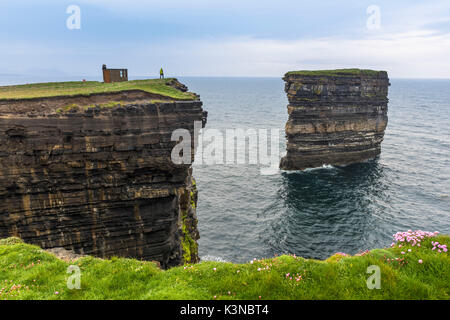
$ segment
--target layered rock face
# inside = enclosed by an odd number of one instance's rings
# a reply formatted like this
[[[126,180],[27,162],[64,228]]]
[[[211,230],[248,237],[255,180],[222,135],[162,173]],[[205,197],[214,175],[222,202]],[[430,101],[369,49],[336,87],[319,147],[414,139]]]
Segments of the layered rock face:
[[[319,167],[325,164],[336,165],[345,165],[362,161],[373,158],[380,154],[384,133],[388,120],[387,116],[388,92],[389,80],[386,72],[382,71],[343,69],[344,70],[291,72],[286,74],[284,79],[286,83],[285,88],[289,103],[288,108],[289,118],[286,125],[287,155],[281,159],[280,168],[286,170],[301,170],[306,168]]]
[[[67,113],[58,112],[54,109],[16,113],[0,112],[0,238],[16,236],[27,242],[46,248],[64,247],[77,253],[104,257],[119,256],[158,261],[164,268],[198,260],[197,242],[198,238],[196,211],[197,193],[190,164],[174,165],[171,160],[171,151],[177,142],[171,141],[172,131],[180,128],[187,129],[194,137],[194,121],[206,122],[206,116],[200,101],[154,103],[146,101],[140,101],[109,108],[99,106],[90,108],[74,109]]]

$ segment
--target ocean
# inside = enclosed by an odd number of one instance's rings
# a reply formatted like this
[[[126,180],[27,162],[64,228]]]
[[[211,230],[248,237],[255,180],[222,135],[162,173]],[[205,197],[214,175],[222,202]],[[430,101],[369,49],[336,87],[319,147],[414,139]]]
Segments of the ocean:
[[[269,175],[262,175],[259,166],[254,164],[195,164],[193,171],[199,193],[197,212],[200,235],[199,250],[202,259],[237,262],[283,254],[294,254],[308,258],[324,259],[337,252],[353,254],[368,249],[389,246],[394,232],[419,229],[450,234],[450,80],[419,80],[391,79],[389,91],[389,120],[380,157],[371,161],[342,167],[329,166],[297,172],[279,172]],[[280,129],[279,149],[283,153],[286,145],[283,132],[287,117],[287,101],[282,78],[199,78],[179,77],[191,90],[199,94],[208,113],[208,121],[205,129]],[[81,80],[81,77],[47,77],[35,78],[0,75],[0,85],[48,81]],[[100,80],[86,77],[87,80]]]
[[[194,166],[193,174],[196,179],[199,192],[198,215],[200,236],[199,249],[201,257],[206,260],[221,260],[235,262],[245,262],[254,258],[271,257],[282,254],[293,254],[307,258],[325,259],[336,252],[354,254],[367,249],[390,246],[393,233],[413,228],[450,234],[450,80],[415,80],[391,79],[389,91],[389,120],[380,157],[372,161],[341,167],[326,167],[298,172],[282,172],[272,175],[261,175],[257,165],[206,165]],[[287,120],[287,99],[282,78],[180,78],[193,91],[199,93],[208,113],[208,122],[206,128],[226,129],[231,128],[278,128],[282,131]],[[283,133],[280,142],[280,151],[285,150],[285,141]]]

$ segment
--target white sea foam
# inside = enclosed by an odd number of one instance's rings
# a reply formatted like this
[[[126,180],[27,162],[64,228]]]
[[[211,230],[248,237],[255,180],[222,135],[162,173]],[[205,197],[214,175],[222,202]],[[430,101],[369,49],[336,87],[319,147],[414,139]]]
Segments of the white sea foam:
[[[203,261],[207,261],[224,262],[228,262],[228,261],[223,259],[223,258],[217,256],[207,255],[205,256],[200,257],[200,260]]]
[[[319,170],[326,169],[335,169],[337,168],[333,166],[328,164],[323,164],[322,166],[313,168],[308,168],[303,171],[308,172]]]
[[[337,169],[337,167],[330,165],[326,164],[322,165],[323,166],[312,168],[308,168],[301,170],[281,170],[279,171],[285,174],[292,174],[306,172],[312,172],[318,170],[326,169],[328,170],[333,169]]]

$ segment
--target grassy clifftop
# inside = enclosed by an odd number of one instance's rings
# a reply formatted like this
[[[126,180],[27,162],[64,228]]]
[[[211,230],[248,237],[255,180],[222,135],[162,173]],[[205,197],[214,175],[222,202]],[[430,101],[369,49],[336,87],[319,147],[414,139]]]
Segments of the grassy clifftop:
[[[0,300],[7,299],[256,299],[443,299],[450,299],[450,260],[446,247],[450,242],[450,236],[426,236],[418,242],[411,241],[407,235],[402,238],[398,238],[391,248],[379,249],[353,256],[338,253],[325,261],[321,261],[291,256],[283,256],[242,264],[207,262],[175,268],[165,271],[160,270],[154,263],[120,258],[105,260],[89,257],[70,262],[63,261],[36,246],[25,244],[14,238],[0,240]],[[81,289],[68,289],[67,283],[71,274],[67,273],[69,265],[79,266],[81,273]],[[381,289],[367,289],[367,279],[372,275],[366,271],[369,266],[378,266],[380,270]]]
[[[362,75],[375,76],[385,71],[380,71],[365,69],[349,68],[351,69],[345,69],[323,70],[305,70],[293,71],[286,73],[286,76],[292,75],[307,76],[357,76]]]
[[[130,90],[139,90],[180,100],[191,100],[195,98],[195,94],[188,92],[183,92],[171,86],[169,83],[175,79],[159,79],[137,80],[124,82],[106,83],[94,81],[63,82],[41,83],[20,85],[8,86],[0,86],[0,100],[5,99],[26,99],[43,98],[61,96],[71,96],[84,95],[88,96],[92,94],[107,93],[113,93]]]

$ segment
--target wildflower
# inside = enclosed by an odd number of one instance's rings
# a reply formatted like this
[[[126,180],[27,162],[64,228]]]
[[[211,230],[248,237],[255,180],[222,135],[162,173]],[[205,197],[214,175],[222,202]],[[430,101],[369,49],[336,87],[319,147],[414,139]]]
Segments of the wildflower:
[[[216,271],[216,268],[213,268],[213,271]]]
[[[424,262],[422,261],[424,260],[420,259],[418,260],[419,264],[422,264]]]
[[[400,253],[403,255],[406,253],[403,251]]]
[[[60,293],[57,291],[56,290],[55,295],[58,295]]]
[[[408,252],[412,252],[412,250],[410,249],[408,249]]]

